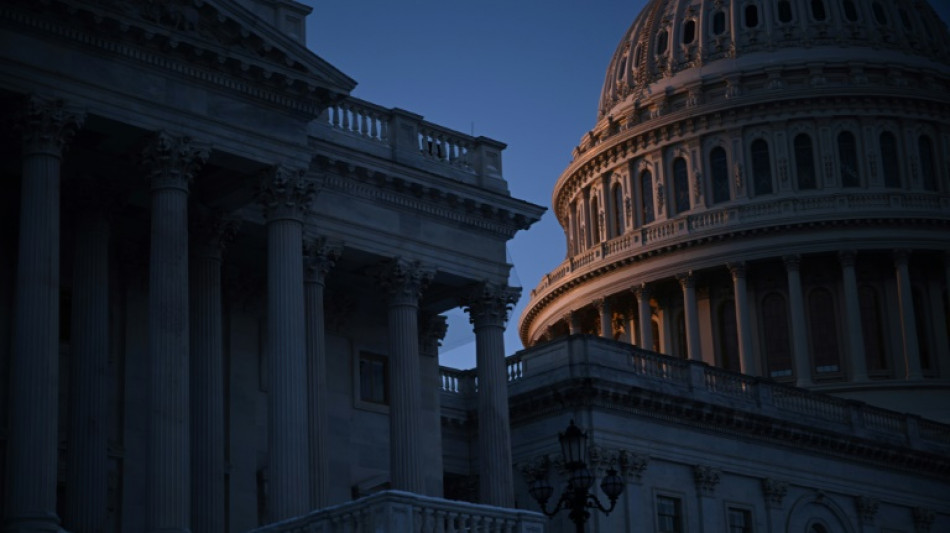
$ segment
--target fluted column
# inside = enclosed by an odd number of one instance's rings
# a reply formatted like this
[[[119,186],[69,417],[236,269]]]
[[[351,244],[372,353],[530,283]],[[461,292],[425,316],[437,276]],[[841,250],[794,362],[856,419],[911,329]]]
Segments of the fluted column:
[[[175,138],[161,131],[153,137],[143,153],[143,160],[151,186],[151,230],[149,264],[148,345],[149,369],[148,463],[146,467],[146,524],[149,531],[161,532],[188,531],[190,527],[190,492],[189,361],[188,201],[189,185],[196,171],[209,155],[210,149],[183,137]]]
[[[110,228],[106,213],[108,193],[100,188],[91,180],[82,180],[76,184],[79,211],[76,223],[72,281],[71,339],[65,511],[64,526],[75,533],[90,533],[104,531],[107,511],[107,452],[106,371],[109,348],[109,250]]]
[[[569,331],[569,335],[576,335],[582,333],[579,321],[580,317],[578,311],[572,311],[568,313],[567,319]]]
[[[750,311],[747,288],[746,267],[744,262],[728,264],[733,283],[737,330],[737,336],[739,347],[739,356],[742,373],[749,375],[760,375],[758,362],[752,343],[752,333]]]
[[[805,387],[812,384],[811,375],[811,364],[809,354],[807,350],[807,334],[803,295],[800,274],[800,255],[788,255],[783,258],[787,271],[792,344],[792,354],[796,377],[796,386]]]
[[[327,389],[324,299],[325,279],[342,252],[342,245],[321,238],[305,243],[305,299],[307,331],[308,391],[309,419],[311,508],[315,509],[322,508],[328,505],[329,484],[327,430]]]
[[[267,339],[265,348],[268,363],[269,473],[267,523],[305,514],[310,508],[310,469],[308,387],[303,271],[303,219],[313,195],[313,185],[304,178],[304,170],[280,166],[268,171],[262,178],[259,196],[267,222]]]
[[[27,100],[21,123],[23,136],[21,198],[10,381],[10,426],[7,461],[8,475],[6,510],[7,531],[57,531],[59,522],[56,512],[59,345],[59,272],[60,166],[63,149],[83,120],[81,115],[66,108],[63,102],[34,98]]]
[[[238,229],[238,221],[214,214],[194,224],[190,271],[191,279],[191,361],[190,366],[192,479],[191,483],[192,533],[199,533],[224,531],[224,484],[225,465],[223,344],[221,272],[223,251]]]
[[[424,418],[422,422],[422,433],[433,437],[426,445],[429,451],[424,474],[426,487],[425,496],[443,497],[443,461],[441,435],[441,411],[440,407],[441,389],[441,380],[439,362],[439,347],[447,332],[447,317],[440,315],[422,315],[420,327],[420,369]]]
[[[897,250],[894,254],[894,259],[896,274],[900,322],[902,338],[902,344],[905,366],[906,379],[922,379],[919,345],[917,334],[916,321],[912,290],[908,266],[908,250]]]
[[[688,353],[691,360],[698,361],[702,361],[702,357],[699,330],[698,310],[695,289],[695,278],[692,272],[688,272],[677,276],[683,291],[686,332]]]
[[[514,503],[507,381],[507,373],[503,335],[508,313],[519,297],[521,290],[498,284],[484,283],[471,294],[466,302],[466,308],[474,328],[476,339],[476,359],[478,384],[478,442],[480,503],[501,507],[513,507]]]
[[[849,250],[838,253],[841,265],[845,308],[845,317],[848,335],[851,375],[852,381],[864,381],[868,380],[866,358],[858,289],[855,271],[855,252]]]
[[[654,344],[652,328],[652,314],[650,304],[651,289],[644,283],[639,287],[634,288],[633,291],[638,301],[640,341],[639,347],[648,350],[652,350]]]
[[[600,321],[601,337],[608,339],[613,339],[612,323],[611,316],[611,308],[609,300],[606,298],[603,298],[595,300],[594,304],[598,311],[600,316]]]
[[[390,434],[391,480],[393,489],[423,494],[424,490],[424,479],[422,474],[425,450],[421,441],[419,418],[421,403],[421,391],[419,371],[418,315],[420,294],[433,277],[433,273],[417,263],[397,258],[380,271],[380,283],[387,290],[389,297],[388,315],[390,344]]]

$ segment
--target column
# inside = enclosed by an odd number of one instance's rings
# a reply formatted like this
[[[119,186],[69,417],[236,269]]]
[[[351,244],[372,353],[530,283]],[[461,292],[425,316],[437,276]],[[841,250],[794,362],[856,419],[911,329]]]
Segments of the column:
[[[75,533],[98,532],[104,530],[107,510],[107,430],[106,373],[109,348],[109,248],[110,230],[106,212],[107,206],[106,192],[92,180],[82,179],[76,185],[75,195],[79,210],[75,228],[72,286],[71,340],[65,511],[64,524]]]
[[[720,481],[721,473],[720,469],[703,465],[694,465],[693,471],[699,505],[699,521],[704,524],[721,524],[725,522],[722,512],[722,506],[717,504],[716,497],[716,489]],[[712,530],[719,528],[710,528]]]
[[[422,475],[425,451],[420,434],[419,414],[421,406],[421,382],[419,374],[418,313],[421,294],[433,277],[433,272],[421,266],[418,262],[396,259],[386,266],[380,277],[380,284],[389,292],[388,310],[390,357],[389,389],[390,393],[390,437],[391,481],[393,489],[423,494],[424,490],[424,479]]]
[[[599,313],[600,321],[600,334],[603,338],[613,340],[612,319],[610,301],[606,298],[601,298],[594,301],[594,304]]]
[[[479,486],[481,504],[510,508],[514,506],[514,499],[507,385],[507,374],[503,333],[508,314],[520,295],[520,290],[503,285],[485,282],[469,296],[466,307],[476,336],[476,359],[478,383],[478,450],[480,479]]]
[[[267,310],[266,351],[268,375],[269,455],[268,506],[266,522],[273,522],[302,515],[309,510],[311,501],[309,476],[310,460],[308,411],[306,341],[303,272],[303,220],[313,195],[313,185],[304,178],[304,170],[278,166],[267,172],[260,183],[259,198],[267,222]]]
[[[921,379],[922,375],[915,314],[913,302],[912,289],[908,266],[908,250],[896,250],[894,255],[897,283],[898,300],[903,352],[905,361],[906,379]]]
[[[83,120],[81,114],[68,109],[62,102],[32,97],[26,103],[21,122],[23,143],[20,215],[10,379],[10,408],[7,473],[6,527],[11,531],[57,531],[59,522],[56,512],[57,458],[58,438],[59,288],[60,166],[63,149]]]
[[[788,491],[788,483],[770,478],[762,478],[762,490],[767,512],[768,531],[777,533],[785,530],[783,525],[785,512],[783,503]]]
[[[325,279],[342,252],[342,244],[332,243],[322,237],[305,243],[305,297],[307,337],[306,341],[308,368],[308,403],[309,407],[310,475],[311,509],[319,509],[328,506],[329,490],[329,473],[327,427],[327,385],[324,298]]]
[[[786,268],[788,284],[792,344],[792,354],[796,378],[796,387],[806,387],[811,385],[811,364],[807,346],[807,332],[802,288],[800,276],[800,255],[788,255],[783,258]]]
[[[677,275],[683,291],[685,319],[687,343],[687,348],[690,359],[696,361],[702,361],[699,327],[698,312],[695,289],[695,279],[691,270],[689,273]]]
[[[149,262],[148,345],[149,374],[148,461],[146,468],[146,523],[149,530],[157,532],[188,531],[190,527],[190,488],[189,365],[188,217],[187,207],[190,182],[198,168],[208,157],[210,149],[183,137],[174,137],[160,131],[150,141],[143,154],[143,161],[151,187],[151,229]]]
[[[748,375],[759,375],[760,371],[754,348],[753,349],[751,322],[747,285],[746,266],[745,262],[727,263],[733,281],[738,343],[741,372]]]
[[[431,440],[426,444],[428,457],[424,472],[425,496],[443,497],[443,472],[441,430],[441,411],[440,407],[441,389],[441,378],[439,364],[439,348],[447,330],[447,318],[441,315],[429,315],[422,318],[420,326],[420,373],[421,377],[423,417],[421,431]]]
[[[580,312],[576,311],[570,311],[566,319],[568,324],[569,332],[570,335],[575,335],[583,333],[580,326]]]
[[[851,380],[856,381],[864,381],[868,380],[867,368],[858,289],[855,271],[855,252],[850,250],[838,252],[842,268],[842,275],[845,309],[845,322],[847,327],[850,352]]]
[[[626,307],[626,324],[629,334],[629,341],[631,345],[638,345],[638,337],[637,333],[638,327],[638,320],[635,307],[631,302]]]
[[[650,297],[651,291],[645,282],[639,287],[632,289],[638,301],[640,341],[639,347],[648,350],[653,350],[654,342],[652,328],[652,314],[650,304]]]
[[[213,214],[193,224],[190,273],[191,291],[191,360],[190,365],[192,478],[191,482],[192,532],[197,533],[224,531],[225,520],[224,488],[225,484],[225,465],[224,376],[221,275],[223,250],[233,238],[239,226],[238,221]]]

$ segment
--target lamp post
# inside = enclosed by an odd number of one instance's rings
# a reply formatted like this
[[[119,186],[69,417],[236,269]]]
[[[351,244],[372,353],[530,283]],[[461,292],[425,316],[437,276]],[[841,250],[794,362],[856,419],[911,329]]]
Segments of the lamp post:
[[[609,506],[605,507],[596,495],[590,491],[595,479],[586,462],[588,450],[587,434],[579,429],[572,419],[567,429],[558,435],[565,466],[568,473],[568,483],[557,504],[552,511],[547,511],[547,502],[555,491],[546,478],[538,478],[530,484],[529,493],[538,503],[545,515],[552,517],[562,510],[569,510],[569,518],[574,522],[577,533],[584,533],[584,525],[590,516],[588,509],[598,509],[608,515],[615,507],[617,499],[624,489],[624,481],[614,468],[609,469],[599,487],[609,499]]]

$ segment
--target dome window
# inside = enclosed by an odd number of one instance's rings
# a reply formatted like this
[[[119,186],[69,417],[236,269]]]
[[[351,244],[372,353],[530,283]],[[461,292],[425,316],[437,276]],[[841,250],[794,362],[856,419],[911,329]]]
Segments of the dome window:
[[[644,170],[640,176],[640,181],[642,224],[645,225],[651,223],[655,220],[653,198],[653,184],[652,175],[649,170]]]
[[[752,4],[747,4],[744,10],[744,14],[745,26],[748,28],[753,28],[757,27],[759,23],[758,10],[756,5]]]
[[[792,7],[789,0],[780,0],[777,5],[778,17],[779,21],[783,23],[788,23],[792,21],[793,17]]]
[[[872,9],[876,22],[880,25],[887,25],[888,22],[886,14],[883,8],[879,2],[874,2],[872,5]]]
[[[858,162],[857,147],[855,137],[850,131],[844,131],[839,134],[837,139],[839,163],[839,171],[843,187],[856,187],[860,186],[860,177],[858,169]]]
[[[682,213],[688,211],[690,208],[689,187],[687,165],[684,158],[678,156],[673,163],[673,194],[676,213]]]
[[[814,20],[819,21],[824,21],[827,17],[826,11],[825,9],[824,0],[811,0],[811,10]]]
[[[616,77],[618,81],[622,80],[627,66],[627,58],[626,56],[621,59],[619,70],[617,70]]]
[[[764,139],[757,139],[752,142],[750,149],[752,162],[753,181],[754,193],[756,196],[769,194],[773,193],[771,167],[768,144]]]
[[[901,180],[896,137],[890,132],[885,132],[880,135],[880,152],[883,169],[885,187],[894,188],[901,188]]]
[[[731,199],[727,158],[725,150],[721,147],[716,147],[710,152],[709,159],[712,180],[713,198],[713,203],[719,203],[728,201]]]
[[[904,30],[909,32],[912,31],[912,25],[908,13],[905,9],[899,9],[899,14]]]
[[[725,12],[721,10],[717,10],[713,15],[712,26],[712,30],[714,35],[722,35],[726,30],[726,19]]]
[[[789,330],[787,304],[784,296],[776,292],[772,292],[763,298],[761,305],[762,337],[765,341],[765,348],[769,377],[775,378],[792,376],[791,338]]]
[[[859,17],[858,16],[857,8],[852,0],[844,0],[842,3],[843,10],[846,19],[851,22],[857,22]]]
[[[621,186],[618,184],[614,184],[612,188],[612,197],[613,225],[612,229],[614,237],[622,235],[625,231],[624,224],[624,209],[623,192]]]
[[[657,37],[656,52],[658,55],[663,54],[667,51],[668,41],[668,34],[666,30],[662,30]]]
[[[918,148],[923,188],[928,191],[937,191],[936,169],[934,155],[933,144],[929,136],[923,135],[918,138]]]
[[[635,50],[634,59],[634,64],[633,66],[635,69],[639,67],[642,59],[642,45],[638,44]]]
[[[817,176],[814,158],[814,152],[812,140],[809,135],[803,133],[797,135],[794,140],[794,153],[796,166],[798,190],[809,190],[817,188]]]
[[[695,39],[695,29],[696,27],[695,20],[690,19],[685,22],[683,28],[683,33],[682,42],[687,45],[692,43]]]

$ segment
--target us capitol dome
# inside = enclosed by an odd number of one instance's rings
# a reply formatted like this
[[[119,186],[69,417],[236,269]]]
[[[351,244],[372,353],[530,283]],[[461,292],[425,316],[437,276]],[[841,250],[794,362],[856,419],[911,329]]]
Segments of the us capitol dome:
[[[950,419],[950,309],[950,36],[932,7],[924,1],[843,0],[650,0],[624,36],[607,68],[594,128],[584,136],[554,188],[551,202],[567,241],[567,258],[538,283],[521,317],[519,334],[527,347],[572,334],[594,334],[668,354],[946,421]]]

